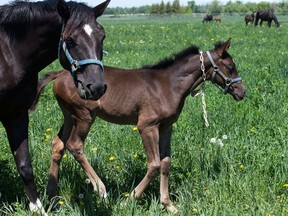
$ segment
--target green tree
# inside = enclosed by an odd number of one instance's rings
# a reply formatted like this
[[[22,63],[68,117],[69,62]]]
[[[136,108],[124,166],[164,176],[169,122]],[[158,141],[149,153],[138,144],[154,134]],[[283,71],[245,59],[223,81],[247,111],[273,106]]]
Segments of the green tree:
[[[161,14],[165,14],[166,13],[165,6],[164,2],[162,0],[159,6],[159,13]]]
[[[210,8],[211,13],[213,14],[217,14],[221,13],[222,10],[220,4],[218,0],[213,0],[209,8]]]
[[[180,13],[181,11],[179,0],[174,0],[172,4],[172,12],[175,13]]]
[[[167,2],[166,6],[165,9],[166,7],[166,12],[167,14],[171,14],[172,12],[172,7],[170,2]]]
[[[195,13],[196,11],[195,10],[196,4],[194,0],[192,1],[188,1],[188,7],[191,8],[192,12]]]

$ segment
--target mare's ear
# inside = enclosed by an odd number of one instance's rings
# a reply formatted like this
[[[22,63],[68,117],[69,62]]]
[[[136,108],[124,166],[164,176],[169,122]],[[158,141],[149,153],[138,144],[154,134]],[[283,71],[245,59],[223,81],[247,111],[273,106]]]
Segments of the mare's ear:
[[[231,42],[231,38],[229,38],[224,44],[223,42],[223,46],[222,44],[218,49],[217,47],[217,52],[219,56],[223,56],[221,55],[228,50],[230,46]]]
[[[106,0],[106,1],[98,5],[93,8],[94,16],[96,18],[101,16],[104,12],[106,8],[110,2],[110,0]]]
[[[66,22],[70,17],[70,11],[69,7],[65,1],[63,0],[58,0],[57,7],[58,14],[62,17],[61,18],[65,20]]]

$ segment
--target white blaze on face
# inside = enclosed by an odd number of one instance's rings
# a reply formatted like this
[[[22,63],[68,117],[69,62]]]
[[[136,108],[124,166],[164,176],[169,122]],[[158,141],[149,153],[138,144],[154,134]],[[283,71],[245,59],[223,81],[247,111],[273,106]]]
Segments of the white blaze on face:
[[[93,30],[90,25],[86,24],[85,23],[84,30],[87,34],[89,36],[91,36]]]

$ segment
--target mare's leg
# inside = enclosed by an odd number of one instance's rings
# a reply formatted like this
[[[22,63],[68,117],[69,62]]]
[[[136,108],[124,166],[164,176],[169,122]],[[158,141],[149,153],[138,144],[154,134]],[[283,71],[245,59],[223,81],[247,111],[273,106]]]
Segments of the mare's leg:
[[[168,182],[168,178],[170,170],[171,164],[171,155],[170,150],[172,130],[172,126],[169,127],[169,128],[164,131],[160,130],[160,141],[159,139],[160,149],[161,169],[160,190],[160,199],[162,204],[169,212],[176,213],[178,212],[177,208],[175,207],[170,199],[168,186],[169,186]]]
[[[262,26],[263,20],[260,21],[260,26]]]
[[[80,119],[75,120],[74,125],[69,138],[66,144],[67,149],[71,152],[74,157],[84,170],[91,182],[93,186],[94,192],[97,192],[101,197],[105,198],[107,197],[106,188],[104,184],[97,174],[96,173],[88,161],[84,152],[83,147],[85,139],[87,136],[90,128],[93,122],[88,123],[84,121],[78,120]]]
[[[139,130],[144,146],[148,162],[148,166],[146,174],[142,180],[134,190],[131,195],[132,199],[133,198],[139,199],[144,191],[147,187],[153,178],[157,175],[160,168],[160,164],[159,145],[159,131],[158,126],[147,127],[143,129],[142,130],[140,126],[138,126]]]
[[[270,29],[272,22],[272,20],[268,20],[268,26]]]
[[[45,212],[39,199],[34,179],[32,167],[29,153],[28,140],[28,123],[29,125],[28,113],[26,113],[15,117],[11,119],[5,120],[2,123],[6,130],[11,150],[13,154],[16,163],[17,169],[24,183],[24,187],[27,195],[30,202],[29,206],[31,211],[35,212],[39,212],[45,215]]]
[[[50,165],[50,171],[48,183],[47,190],[48,199],[52,199],[56,194],[56,190],[58,181],[58,176],[60,163],[62,158],[65,151],[65,149],[63,141],[63,126],[62,126],[60,131],[59,132],[54,138],[52,142],[52,153]]]

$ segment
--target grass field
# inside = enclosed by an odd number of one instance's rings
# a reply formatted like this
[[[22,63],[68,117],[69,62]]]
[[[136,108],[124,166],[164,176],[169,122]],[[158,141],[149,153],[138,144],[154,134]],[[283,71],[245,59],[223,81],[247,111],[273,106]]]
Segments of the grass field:
[[[110,53],[102,61],[107,65],[128,68],[135,68],[155,63],[193,44],[205,51],[213,48],[213,43],[219,40],[225,41],[231,36],[232,44],[229,52],[233,57],[247,89],[247,96],[242,102],[237,102],[229,95],[225,95],[209,82],[206,86],[206,97],[207,109],[210,126],[206,129],[202,116],[201,98],[188,97],[182,113],[174,128],[172,143],[172,165],[170,177],[170,188],[171,197],[180,210],[180,215],[222,215],[273,216],[288,215],[288,62],[288,17],[278,16],[281,28],[268,28],[265,22],[262,27],[245,26],[243,16],[222,16],[222,23],[201,24],[201,16],[183,15],[184,16],[158,17],[131,16],[116,18],[102,17],[99,22],[105,27],[106,35],[104,49]],[[98,119],[93,126],[85,144],[85,151],[93,167],[104,182],[109,193],[109,202],[105,205],[98,196],[93,194],[91,185],[85,183],[86,176],[68,151],[61,164],[60,179],[58,191],[61,207],[56,211],[48,211],[49,215],[148,215],[170,215],[162,210],[159,201],[159,177],[152,183],[141,200],[124,202],[128,193],[139,183],[146,171],[146,158],[140,138],[133,126],[121,126],[110,124]],[[35,112],[31,114],[29,133],[30,150],[35,178],[43,204],[49,205],[45,193],[48,178],[51,150],[51,141],[61,126],[62,116],[51,90],[52,82],[46,89]],[[16,170],[4,129],[0,125],[0,138],[1,142],[0,159],[0,215],[29,215],[27,199],[23,189],[23,184]],[[224,134],[229,138],[223,141],[223,146],[211,143],[211,138],[221,139]],[[40,73],[60,68],[56,61]]]

